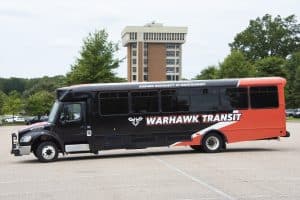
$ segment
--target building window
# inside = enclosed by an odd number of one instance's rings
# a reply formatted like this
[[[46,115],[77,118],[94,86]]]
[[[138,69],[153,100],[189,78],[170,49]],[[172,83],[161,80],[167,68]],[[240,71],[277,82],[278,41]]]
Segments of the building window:
[[[145,65],[148,64],[148,59],[144,59],[144,63]]]
[[[179,80],[179,76],[177,74],[175,77],[175,80]]]
[[[144,50],[144,56],[147,57],[148,55],[148,51],[146,50]]]
[[[176,73],[179,73],[180,72],[180,68],[178,67],[176,67]]]
[[[176,56],[180,56],[180,51],[176,51]]]
[[[132,48],[136,48],[136,43],[132,43],[131,46]]]
[[[175,60],[173,59],[166,59],[167,66],[168,65],[174,65],[175,64]]]
[[[144,73],[148,73],[148,67],[144,67]]]
[[[175,51],[166,51],[166,56],[170,56],[174,57],[175,55]]]
[[[172,72],[172,74],[175,70],[175,68],[173,67],[167,67],[166,70],[166,72]]]
[[[170,81],[174,80],[174,76],[172,75],[167,75],[167,80]]]
[[[166,43],[166,48],[169,49],[174,49],[175,48],[175,44],[169,43],[167,45]]]
[[[135,73],[136,71],[136,67],[132,67],[132,72]]]
[[[144,81],[148,81],[148,75],[144,75]]]
[[[133,50],[132,52],[132,56],[136,56],[136,50]]]
[[[136,81],[136,75],[132,75],[132,80],[135,81]]]
[[[136,59],[134,59],[136,58],[132,59],[132,64],[136,64]]]

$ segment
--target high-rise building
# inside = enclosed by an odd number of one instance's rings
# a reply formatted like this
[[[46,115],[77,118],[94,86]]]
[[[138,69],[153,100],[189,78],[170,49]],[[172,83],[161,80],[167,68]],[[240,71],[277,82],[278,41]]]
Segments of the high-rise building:
[[[146,26],[126,26],[122,32],[122,42],[123,46],[127,47],[127,65],[128,71],[127,75],[130,82],[139,81],[139,82],[146,81],[180,80],[182,72],[182,44],[186,41],[187,27],[177,27],[163,26],[163,24],[153,22],[145,25]]]

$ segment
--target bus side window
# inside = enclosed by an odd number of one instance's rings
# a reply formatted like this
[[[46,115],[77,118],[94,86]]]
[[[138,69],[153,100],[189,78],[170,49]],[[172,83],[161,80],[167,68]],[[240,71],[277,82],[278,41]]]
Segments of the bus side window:
[[[131,102],[132,107],[132,111],[133,113],[137,113],[158,112],[159,110],[159,106],[158,108],[159,103],[158,98],[158,92],[156,91],[144,91],[142,92],[132,92],[131,94],[132,104]]]
[[[103,115],[111,115],[124,114],[128,114],[129,111],[128,106],[128,92],[112,92],[108,93],[101,93],[99,94],[100,106],[100,113]]]
[[[165,112],[170,112],[189,111],[190,109],[190,97],[189,92],[191,91],[187,88],[182,88],[184,89],[170,90],[162,90],[161,93],[161,103],[162,111]]]
[[[275,108],[279,106],[278,97],[278,91],[276,86],[268,86],[266,87],[251,87],[250,90],[250,97],[251,107],[254,108]]]
[[[191,111],[197,112],[202,111],[214,111],[218,109],[219,109],[219,92],[217,88],[210,87],[212,88],[191,88]]]
[[[221,102],[222,108],[226,110],[243,109],[248,109],[248,92],[247,88],[221,88],[220,93],[221,98]]]

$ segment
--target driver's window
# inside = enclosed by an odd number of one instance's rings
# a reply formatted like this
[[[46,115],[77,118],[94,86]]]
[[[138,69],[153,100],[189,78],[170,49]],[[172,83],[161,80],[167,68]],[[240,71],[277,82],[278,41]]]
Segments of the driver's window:
[[[60,118],[62,121],[71,122],[76,121],[80,121],[81,119],[81,104],[77,103],[73,103],[75,104],[65,104],[62,112]]]

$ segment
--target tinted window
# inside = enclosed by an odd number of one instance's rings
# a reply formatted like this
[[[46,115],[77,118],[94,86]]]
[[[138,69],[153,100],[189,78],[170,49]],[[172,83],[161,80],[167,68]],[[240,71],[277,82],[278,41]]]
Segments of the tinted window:
[[[222,88],[221,91],[221,102],[223,109],[227,110],[238,109],[247,109],[248,107],[248,99],[247,88]]]
[[[217,110],[219,106],[219,97],[218,90],[214,88],[191,88],[191,106],[190,110],[193,111],[208,111]]]
[[[65,104],[63,108],[63,111],[60,116],[60,120],[66,121],[69,122],[76,121],[80,121],[81,119],[81,104],[75,103],[73,104]]]
[[[99,94],[100,102],[100,108],[101,114],[105,115],[120,114],[127,114],[128,112],[128,93],[126,92],[116,92],[112,93],[101,93]]]
[[[161,91],[161,97],[162,111],[165,112],[187,111],[189,111],[190,106],[190,102],[189,89],[178,89],[176,90],[165,90]]]
[[[133,92],[131,93],[132,99],[132,112],[135,113],[141,113],[154,112],[158,112],[158,92],[150,91],[146,91],[144,92]]]
[[[251,87],[250,89],[250,93],[251,107],[254,108],[271,108],[278,107],[278,96],[277,87],[275,86],[270,86],[268,87]]]

